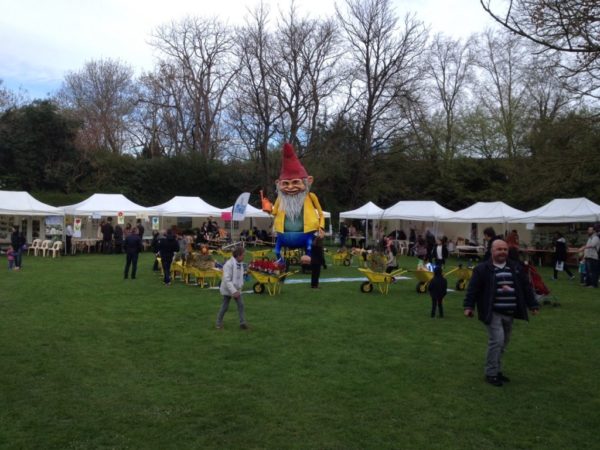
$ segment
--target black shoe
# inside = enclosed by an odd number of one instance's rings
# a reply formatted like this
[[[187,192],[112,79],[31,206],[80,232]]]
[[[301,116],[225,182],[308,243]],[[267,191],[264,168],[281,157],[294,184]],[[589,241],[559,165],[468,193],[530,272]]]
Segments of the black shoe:
[[[240,324],[240,329],[247,330],[249,329],[249,327],[245,322],[244,324]]]
[[[500,387],[504,384],[499,376],[486,376],[486,382],[495,386]]]
[[[502,372],[499,372],[497,376],[503,383],[506,382],[510,382],[510,378],[509,378],[502,374]]]

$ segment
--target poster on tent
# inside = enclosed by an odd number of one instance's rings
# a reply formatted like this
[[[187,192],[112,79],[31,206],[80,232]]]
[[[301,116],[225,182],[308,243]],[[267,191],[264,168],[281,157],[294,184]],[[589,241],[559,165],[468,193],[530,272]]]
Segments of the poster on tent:
[[[159,217],[155,216],[153,218],[152,216],[151,222],[152,230],[154,231],[158,231],[159,229]]]
[[[76,238],[81,238],[82,234],[82,220],[83,219],[75,217],[77,218],[74,218],[73,231],[73,236]]]
[[[63,217],[59,216],[47,216],[45,219],[45,238],[53,241],[58,240],[62,240],[63,230]]]
[[[125,217],[123,211],[119,211],[117,214],[117,223],[120,225],[124,225],[125,223]]]

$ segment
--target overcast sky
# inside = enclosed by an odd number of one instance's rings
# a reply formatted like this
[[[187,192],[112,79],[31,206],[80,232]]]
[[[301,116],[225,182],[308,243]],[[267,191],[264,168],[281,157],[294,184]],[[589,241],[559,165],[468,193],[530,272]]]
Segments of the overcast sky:
[[[0,78],[10,90],[25,89],[31,98],[42,98],[58,89],[66,73],[80,70],[87,61],[105,58],[117,59],[133,66],[138,73],[152,68],[154,59],[151,48],[147,43],[151,33],[158,25],[189,16],[216,16],[231,24],[241,23],[249,7],[256,5],[259,0],[110,0],[0,0]],[[473,32],[482,31],[493,24],[477,0],[391,0],[399,17],[411,11],[434,32],[442,32],[455,37],[464,37]],[[313,17],[333,15],[335,0],[296,0],[299,10]],[[289,0],[264,0],[274,13],[289,6]]]

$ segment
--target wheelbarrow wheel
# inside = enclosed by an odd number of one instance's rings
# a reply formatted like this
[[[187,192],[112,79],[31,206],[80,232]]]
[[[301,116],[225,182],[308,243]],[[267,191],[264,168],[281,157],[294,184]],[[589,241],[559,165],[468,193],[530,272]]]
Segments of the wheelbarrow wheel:
[[[466,280],[462,279],[459,279],[456,284],[456,290],[461,291],[465,289],[466,285]]]
[[[361,292],[365,293],[369,293],[373,291],[373,285],[371,282],[367,281],[366,281],[362,283],[360,287]]]
[[[344,259],[343,261],[343,265],[346,266],[350,266],[351,264],[351,260],[349,259]]]
[[[256,282],[253,286],[253,290],[256,294],[260,294],[264,293],[265,289],[265,285],[259,282]]]
[[[416,292],[420,294],[425,293],[426,291],[426,283],[422,282],[419,282],[416,286]]]

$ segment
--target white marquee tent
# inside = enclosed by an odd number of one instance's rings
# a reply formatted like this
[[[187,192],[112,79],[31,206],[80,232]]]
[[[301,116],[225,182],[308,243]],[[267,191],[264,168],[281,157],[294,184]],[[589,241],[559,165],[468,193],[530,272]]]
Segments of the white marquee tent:
[[[508,223],[512,218],[518,217],[525,212],[514,208],[501,201],[496,202],[478,202],[467,208],[457,211],[439,219],[439,221],[447,222],[464,223]]]
[[[586,198],[561,199],[555,199],[543,206],[534,210],[526,212],[510,220],[509,222],[518,223],[562,223],[585,222],[595,222],[600,221],[600,206]]]
[[[49,238],[59,235],[64,224],[64,212],[60,209],[41,202],[31,196],[28,192],[22,191],[0,191],[0,216],[17,217],[16,221],[10,220],[3,221],[0,225],[0,241],[4,242],[9,239],[11,231],[9,227],[12,222],[19,225],[24,233],[28,242],[30,242],[35,238],[46,236],[46,231],[52,230],[52,234],[47,236]],[[43,221],[35,219],[52,216],[52,227],[45,230]],[[48,224],[50,219],[46,219],[46,224]]]
[[[155,210],[158,216],[173,217],[220,217],[222,209],[211,205],[206,202],[199,197],[195,196],[175,196],[170,200],[162,204],[151,207],[150,209]]]
[[[366,220],[365,227],[366,236],[365,237],[367,243],[368,241],[368,220],[377,220],[381,219],[383,214],[384,210],[372,202],[370,200],[369,202],[357,209],[340,213],[340,219],[362,219]]]
[[[369,201],[369,202],[357,209],[340,213],[340,219],[359,219],[376,220],[380,219],[384,211],[384,210],[373,203],[374,202]]]
[[[23,191],[0,191],[0,215],[9,216],[62,216],[65,214],[61,209],[48,205],[37,200],[27,192]]]
[[[394,205],[384,210],[384,211],[381,217],[382,220],[402,220],[423,221],[438,222],[440,219],[449,217],[454,212],[433,201],[399,201]]]
[[[90,216],[94,215],[101,216],[116,216],[120,211],[125,216],[151,215],[157,213],[151,208],[146,208],[131,201],[121,194],[107,194],[95,193],[87,199],[79,203],[60,207],[66,215],[81,216]]]

